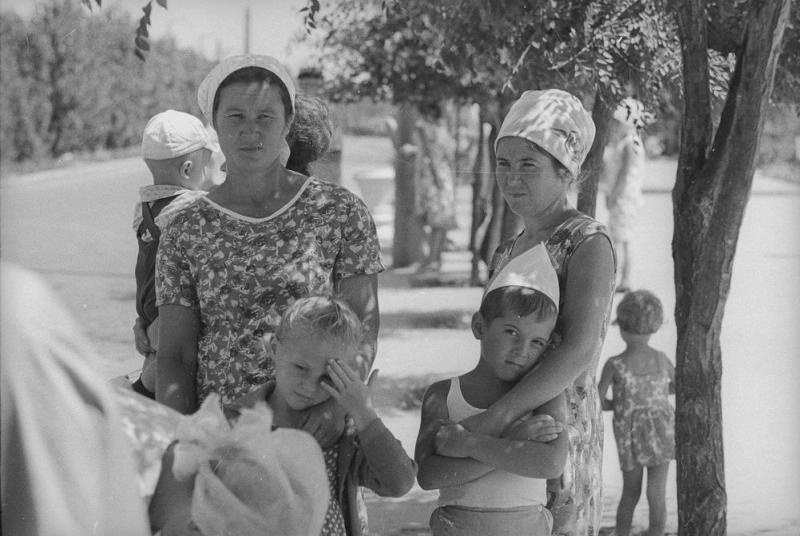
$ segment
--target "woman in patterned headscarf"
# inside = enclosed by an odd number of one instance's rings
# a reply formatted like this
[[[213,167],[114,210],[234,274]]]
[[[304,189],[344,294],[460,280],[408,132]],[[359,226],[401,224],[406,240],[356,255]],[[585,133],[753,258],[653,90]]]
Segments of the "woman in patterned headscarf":
[[[483,413],[466,421],[468,427],[498,436],[509,423],[566,390],[568,406],[569,455],[562,477],[548,482],[548,505],[554,516],[553,535],[597,535],[602,507],[601,488],[603,422],[594,372],[607,328],[615,277],[615,255],[608,233],[602,224],[572,207],[567,197],[569,186],[577,180],[583,162],[593,142],[595,128],[590,116],[576,97],[564,91],[552,89],[541,91],[527,91],[513,104],[500,129],[496,143],[498,185],[512,211],[524,220],[524,230],[512,239],[500,245],[490,266],[492,273],[497,272],[511,259],[541,243],[545,244],[558,275],[560,290],[559,318],[555,331],[560,337],[559,345],[544,356],[539,365],[507,394]]]
[[[373,351],[378,329],[377,274],[383,270],[375,225],[363,201],[342,187],[286,169],[280,160],[296,108],[295,84],[285,68],[271,56],[245,55],[224,59],[207,74],[198,91],[199,107],[217,131],[228,175],[223,184],[176,214],[162,234],[157,261],[157,301],[161,323],[156,398],[184,413],[192,413],[211,392],[217,392],[224,403],[232,402],[274,377],[274,366],[264,339],[273,333],[285,308],[296,299],[313,294],[338,294],[351,306],[365,324]],[[310,413],[307,429],[324,445],[339,437],[344,419],[333,418],[331,406]]]

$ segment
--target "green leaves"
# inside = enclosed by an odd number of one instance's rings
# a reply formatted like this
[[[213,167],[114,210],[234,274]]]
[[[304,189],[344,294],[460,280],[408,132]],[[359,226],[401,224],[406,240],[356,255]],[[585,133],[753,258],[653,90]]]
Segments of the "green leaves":
[[[81,0],[81,4],[86,7],[91,11],[93,9],[92,2],[91,0]],[[101,0],[95,0],[96,3],[98,7],[102,7],[101,4]]]
[[[150,51],[148,26],[152,25],[151,24],[152,0],[142,7],[143,14],[139,20],[135,33],[134,46],[134,54],[140,61],[146,61],[146,53]],[[167,10],[167,0],[156,0],[157,4]]]
[[[671,15],[648,0],[570,0],[539,2],[460,0],[440,0],[434,3],[423,0],[389,1],[347,0],[339,2],[321,17],[319,27],[325,34],[326,49],[321,61],[333,64],[344,54],[357,59],[346,66],[351,72],[330,68],[327,72],[342,72],[337,84],[344,92],[353,77],[370,81],[349,89],[355,95],[391,95],[392,100],[415,102],[426,98],[424,92],[429,91],[437,97],[445,95],[479,100],[511,90],[550,86],[561,87],[580,93],[593,94],[597,85],[611,95],[621,95],[627,85],[646,92],[659,86],[652,83],[653,73],[671,74],[675,66],[672,54],[663,52],[678,49],[674,22]]]
[[[308,4],[298,11],[304,14],[303,22],[307,34],[310,34],[312,30],[316,29],[315,17],[320,12],[320,4],[318,0],[308,0]]]

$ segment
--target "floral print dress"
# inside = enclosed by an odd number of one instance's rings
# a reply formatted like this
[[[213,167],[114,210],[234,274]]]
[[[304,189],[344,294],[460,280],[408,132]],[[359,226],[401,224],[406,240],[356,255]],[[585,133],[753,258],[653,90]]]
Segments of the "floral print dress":
[[[178,305],[198,310],[200,321],[198,345],[197,394],[199,404],[212,392],[218,392],[223,403],[231,403],[274,376],[274,364],[264,339],[276,330],[283,312],[295,299],[311,295],[333,293],[336,283],[347,277],[380,273],[383,269],[375,225],[365,203],[345,188],[310,177],[293,199],[269,217],[257,218],[243,216],[202,197],[176,214],[163,231],[157,257],[156,281],[157,305]]]
[[[602,509],[602,471],[603,419],[595,374],[601,348],[609,323],[611,299],[609,309],[603,319],[601,337],[591,366],[577,378],[566,391],[568,414],[567,428],[569,436],[568,456],[563,475],[559,479],[548,480],[548,507],[554,517],[553,536],[594,536],[598,534]],[[566,295],[565,286],[570,259],[575,250],[589,237],[599,234],[610,240],[605,226],[596,220],[578,212],[558,226],[545,244],[558,275],[561,299]],[[505,242],[498,247],[491,264],[491,273],[497,273],[511,258],[511,252],[518,237]],[[608,281],[608,288],[612,289],[613,279]]]
[[[646,467],[666,464],[675,457],[674,423],[674,410],[669,401],[669,389],[671,378],[665,363],[667,356],[660,354],[658,370],[650,373],[639,375],[633,373],[628,367],[624,359],[619,357],[612,358],[610,362],[614,369],[612,389],[613,393],[613,427],[621,469],[626,472],[639,467]]]

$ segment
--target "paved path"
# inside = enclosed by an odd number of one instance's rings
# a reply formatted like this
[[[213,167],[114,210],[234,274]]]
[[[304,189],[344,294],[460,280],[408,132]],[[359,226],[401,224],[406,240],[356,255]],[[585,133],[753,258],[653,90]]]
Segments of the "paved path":
[[[727,304],[722,335],[724,425],[729,534],[800,534],[800,483],[800,429],[797,425],[800,401],[796,385],[800,376],[800,309],[800,245],[793,235],[800,222],[799,187],[757,176],[739,240],[730,297]],[[3,257],[40,272],[52,283],[80,321],[105,359],[102,374],[109,378],[132,370],[141,364],[133,349],[130,327],[133,317],[135,241],[129,225],[138,186],[147,183],[147,170],[138,159],[129,159],[13,178],[4,178],[0,184],[0,245]],[[477,359],[476,344],[464,325],[480,299],[479,288],[410,288],[405,273],[392,271],[381,278],[381,306],[383,322],[377,365],[386,381],[413,383],[413,377],[447,376],[467,369]],[[643,217],[633,244],[637,255],[635,284],[658,292],[668,311],[674,308],[671,255],[672,211],[669,190],[674,179],[675,161],[650,161]],[[373,530],[385,534],[415,525],[425,526],[433,497],[417,489],[403,500],[371,503]],[[606,501],[605,525],[611,525],[621,482],[610,427],[607,422],[604,472]],[[385,410],[386,420],[411,452],[417,429],[417,412]],[[457,246],[466,244],[468,189],[459,190],[461,231],[452,234]],[[675,323],[669,322],[654,338],[654,344],[672,354],[675,346]],[[448,252],[444,270],[466,274],[470,258],[463,252]],[[391,239],[391,217],[378,213],[379,233],[385,246]],[[603,359],[622,349],[620,337],[612,330],[604,348]],[[366,163],[349,161],[345,149],[345,181],[352,181],[353,169],[366,169]],[[671,528],[675,528],[674,466],[670,488]],[[636,519],[646,524],[646,507],[641,504]],[[383,159],[391,152],[377,142]]]

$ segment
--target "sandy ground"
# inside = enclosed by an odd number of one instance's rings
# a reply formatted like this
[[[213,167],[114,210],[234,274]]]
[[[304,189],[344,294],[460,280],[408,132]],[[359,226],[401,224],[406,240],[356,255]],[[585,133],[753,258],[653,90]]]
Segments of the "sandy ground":
[[[800,429],[797,425],[800,399],[796,385],[800,375],[800,321],[800,249],[793,233],[800,222],[800,188],[758,175],[742,227],[722,335],[726,485],[728,496],[728,533],[734,535],[766,534],[774,536],[800,534],[800,483]],[[130,329],[133,319],[135,241],[129,226],[137,188],[147,182],[147,171],[139,160],[130,159],[3,179],[0,189],[0,245],[3,257],[44,274],[74,313],[104,359],[100,372],[109,379],[137,368],[141,361],[134,351]],[[383,418],[411,453],[419,421],[418,411],[400,409],[410,389],[468,369],[477,359],[477,347],[465,324],[480,300],[480,289],[465,287],[411,288],[408,270],[390,270],[380,278],[382,325],[377,366],[382,379],[377,398]],[[635,286],[652,289],[661,297],[668,312],[674,308],[671,250],[672,210],[669,192],[674,177],[675,161],[649,161],[645,205],[633,246],[636,253]],[[424,534],[436,495],[417,489],[397,501],[368,496],[372,531],[376,534]],[[371,173],[391,160],[391,146],[384,139],[346,139],[343,172],[346,184],[357,191],[356,174]],[[608,415],[605,442],[603,527],[611,527],[622,482]],[[459,230],[451,234],[458,250],[446,253],[444,270],[456,280],[469,270],[469,256],[463,249],[469,224],[469,188],[459,189]],[[380,194],[371,202],[383,247],[392,244],[391,195]],[[652,342],[670,355],[675,349],[675,322],[668,322]],[[669,530],[675,532],[677,521],[673,464],[668,488]],[[601,361],[623,349],[619,335],[612,329],[603,350]],[[634,520],[641,529],[646,525],[647,504],[641,503]]]

